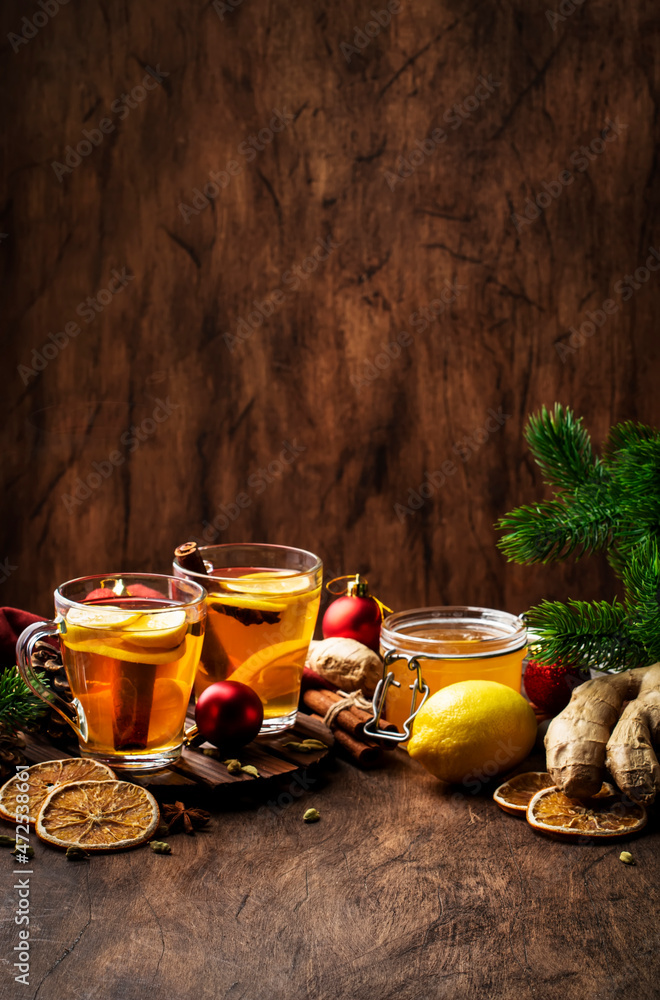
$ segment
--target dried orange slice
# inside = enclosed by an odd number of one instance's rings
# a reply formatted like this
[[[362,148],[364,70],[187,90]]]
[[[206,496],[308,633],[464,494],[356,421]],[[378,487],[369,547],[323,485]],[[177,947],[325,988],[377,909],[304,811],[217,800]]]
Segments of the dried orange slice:
[[[549,773],[545,772],[527,772],[513,777],[498,787],[493,795],[494,801],[505,811],[512,814],[525,814],[528,806],[534,795],[540,790],[555,785]]]
[[[21,817],[25,815],[23,795],[28,794],[29,822],[34,824],[43,802],[54,787],[74,781],[89,780],[105,781],[115,779],[115,773],[106,765],[87,758],[65,758],[65,759],[42,762],[25,769],[28,774],[28,782],[21,781],[18,774],[9,780],[0,790],[0,816],[13,822],[18,822],[16,810],[17,805],[21,806],[18,813]]]
[[[157,828],[160,818],[158,806],[154,797],[142,787],[123,781],[100,781],[89,780],[68,783],[54,789],[43,802],[36,824],[36,832],[40,839],[63,848],[74,846],[93,851],[133,847],[149,839]]]
[[[530,826],[541,832],[563,836],[583,835],[592,838],[610,838],[636,833],[644,827],[647,821],[647,814],[644,806],[630,801],[615,791],[612,785],[604,784],[595,796],[583,800],[568,797],[556,786],[543,789],[536,793],[529,804],[526,815]]]

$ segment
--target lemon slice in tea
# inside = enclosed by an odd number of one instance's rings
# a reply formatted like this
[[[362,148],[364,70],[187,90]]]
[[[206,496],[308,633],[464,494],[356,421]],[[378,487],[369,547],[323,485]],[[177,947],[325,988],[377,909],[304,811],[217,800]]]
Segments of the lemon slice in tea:
[[[189,685],[174,677],[160,677],[155,680],[153,691],[152,706],[149,718],[147,741],[147,749],[154,747],[160,747],[181,737],[189,699]]]
[[[71,625],[87,629],[115,630],[124,628],[141,617],[141,613],[128,611],[122,609],[103,606],[94,606],[87,608],[71,608],[66,615],[66,623],[67,633]]]
[[[542,789],[535,794],[527,808],[527,821],[534,829],[544,833],[566,837],[584,836],[601,839],[630,835],[642,829],[648,820],[644,806],[626,799],[606,782],[595,796],[583,800],[568,797],[556,786]]]
[[[238,608],[245,608],[263,611],[276,612],[283,612],[288,605],[282,600],[273,599],[268,595],[245,593],[214,592],[209,594],[211,609],[217,604]]]
[[[127,641],[123,635],[106,636],[95,639],[88,638],[82,641],[73,642],[68,635],[62,637],[65,647],[76,652],[93,653],[100,657],[107,657],[117,660],[154,665],[166,664],[181,658],[185,653],[185,640],[175,647],[163,648],[140,644],[137,632],[135,641]]]
[[[166,649],[178,646],[184,638],[187,630],[186,612],[182,610],[171,610],[171,611],[139,615],[137,620],[128,624],[123,630],[124,640],[146,648]]]
[[[269,646],[253,654],[232,673],[228,676],[228,680],[239,681],[255,689],[264,702],[282,696],[296,689],[300,679],[308,649],[308,643],[301,644],[300,640],[290,640]]]
[[[499,807],[509,813],[522,815],[526,813],[527,807],[533,797],[539,790],[553,786],[554,782],[549,773],[545,772],[527,772],[513,777],[498,787],[492,797]]]
[[[260,571],[247,574],[235,580],[222,580],[222,587],[228,591],[254,593],[268,598],[271,596],[305,594],[309,593],[309,581],[308,577],[293,574],[277,573],[265,571]]]
[[[157,828],[160,817],[156,800],[146,789],[124,781],[97,781],[89,780],[69,783],[53,790],[42,804],[36,823],[36,832],[40,839],[61,848],[79,847],[87,851],[114,850],[136,846],[149,839]]]
[[[98,781],[107,781],[115,779],[115,774],[107,765],[85,758],[65,758],[65,759],[42,762],[25,769],[28,775],[28,782],[22,782],[17,774],[0,789],[0,816],[13,822],[18,822],[16,813],[17,795],[25,794],[29,795],[29,822],[34,823],[42,803],[55,787],[84,779],[92,779]],[[29,785],[26,793],[25,784]],[[25,815],[21,809],[20,815]]]

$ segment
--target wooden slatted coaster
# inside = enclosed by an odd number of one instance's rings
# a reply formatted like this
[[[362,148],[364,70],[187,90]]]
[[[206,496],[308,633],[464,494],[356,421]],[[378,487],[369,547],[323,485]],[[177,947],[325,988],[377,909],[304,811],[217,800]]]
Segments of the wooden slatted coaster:
[[[220,752],[219,757],[204,754],[203,749],[215,749],[208,743],[198,747],[185,748],[179,761],[168,768],[150,775],[132,775],[127,772],[126,777],[148,788],[161,788],[165,786],[201,786],[211,790],[243,782],[261,781],[295,772],[324,759],[334,744],[334,735],[322,722],[300,713],[294,728],[276,735],[259,737],[238,751]],[[57,748],[44,737],[34,734],[25,734],[25,757],[32,763],[80,755],[76,746]],[[241,764],[254,766],[260,775],[258,779],[248,773],[230,774],[222,760],[237,757]],[[301,742],[307,739],[314,739],[325,743],[325,749],[314,748],[310,753],[297,752],[284,745],[290,742]],[[193,715],[189,713],[188,724],[194,723]]]

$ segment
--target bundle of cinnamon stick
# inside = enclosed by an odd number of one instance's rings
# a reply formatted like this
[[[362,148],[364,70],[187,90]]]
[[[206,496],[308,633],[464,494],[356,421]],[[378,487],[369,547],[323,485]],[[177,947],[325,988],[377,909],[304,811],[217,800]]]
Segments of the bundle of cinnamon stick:
[[[372,768],[383,762],[383,749],[395,749],[396,743],[380,742],[364,734],[364,725],[372,718],[370,714],[353,705],[340,709],[330,724],[338,748],[352,761],[362,768]],[[341,695],[328,690],[310,690],[305,691],[303,698],[304,704],[314,717],[323,721],[327,713],[334,705],[343,700]],[[380,727],[396,733],[396,727],[381,719]]]

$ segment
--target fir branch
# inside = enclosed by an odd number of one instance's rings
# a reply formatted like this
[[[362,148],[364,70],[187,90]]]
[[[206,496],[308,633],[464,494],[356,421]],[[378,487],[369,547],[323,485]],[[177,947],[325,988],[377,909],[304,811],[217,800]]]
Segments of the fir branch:
[[[604,460],[612,461],[616,452],[625,451],[641,442],[658,439],[658,431],[650,426],[630,421],[625,421],[612,426],[603,447]]]
[[[500,519],[495,527],[508,533],[496,543],[510,561],[525,563],[547,563],[553,561],[563,561],[573,554],[577,557],[606,549],[611,543],[616,527],[615,517],[605,505],[584,496],[573,498],[570,503],[564,498],[540,502],[534,506],[522,506]]]
[[[548,664],[559,660],[588,668],[622,670],[660,660],[660,432],[649,426],[628,421],[613,426],[605,443],[602,460],[593,456],[589,435],[569,409],[556,404],[552,414],[544,408],[529,420],[525,436],[547,482],[559,488],[555,499],[520,508],[502,518],[497,526],[508,533],[497,543],[511,561],[543,564],[605,549],[609,562],[624,581],[627,602],[545,602],[525,615],[530,627],[538,633],[538,657]]]
[[[576,419],[571,409],[556,402],[552,413],[543,406],[539,414],[530,416],[525,433],[531,451],[544,476],[545,482],[567,490],[572,490],[592,481],[598,481],[603,477],[604,469],[599,459],[593,456],[590,435],[583,426],[582,418]]]
[[[652,661],[660,661],[660,558],[656,539],[649,538],[632,552],[630,560],[623,573],[623,578],[626,591],[626,605],[631,634],[643,642]]]
[[[544,663],[566,662],[577,667],[619,671],[648,664],[652,660],[645,645],[631,630],[627,617],[627,608],[615,599],[611,604],[607,601],[593,602],[570,600],[567,604],[547,601],[529,610],[523,617],[533,634],[530,644],[534,646],[534,657]]]
[[[30,726],[37,722],[46,713],[46,706],[27,686],[18,672],[18,668],[15,666],[4,671],[0,676],[0,731],[5,733],[14,734],[19,729]],[[36,676],[40,680],[45,681],[45,674],[37,672]]]
[[[611,478],[610,488],[613,500],[621,512],[622,522],[630,522],[630,526],[641,526],[652,529],[657,528],[660,521],[660,436],[654,439],[631,444],[627,449],[616,453],[608,462]]]

